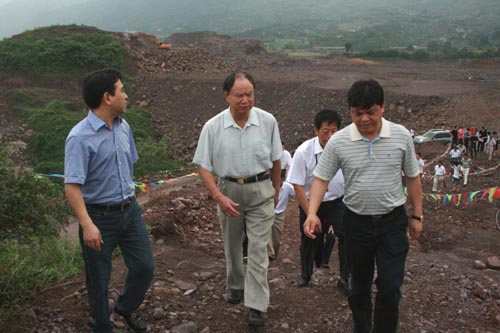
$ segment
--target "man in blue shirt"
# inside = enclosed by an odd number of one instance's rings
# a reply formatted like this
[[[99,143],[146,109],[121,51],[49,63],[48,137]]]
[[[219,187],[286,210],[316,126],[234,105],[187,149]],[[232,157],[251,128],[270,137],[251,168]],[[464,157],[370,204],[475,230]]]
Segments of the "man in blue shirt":
[[[120,246],[128,271],[124,287],[116,303],[115,311],[125,318],[129,326],[137,332],[146,332],[147,328],[144,320],[137,312],[152,281],[154,265],[151,246],[143,219],[141,209],[134,196],[133,165],[138,159],[136,148],[129,124],[119,116],[125,113],[128,98],[121,81],[121,75],[117,70],[106,69],[90,74],[83,82],[83,97],[90,110],[87,117],[73,128],[66,139],[65,152],[65,190],[67,198],[79,222],[79,235],[85,266],[88,299],[93,319],[91,326],[93,332],[112,332],[113,326],[110,320],[110,311],[108,303],[108,287],[111,271],[113,249]]]

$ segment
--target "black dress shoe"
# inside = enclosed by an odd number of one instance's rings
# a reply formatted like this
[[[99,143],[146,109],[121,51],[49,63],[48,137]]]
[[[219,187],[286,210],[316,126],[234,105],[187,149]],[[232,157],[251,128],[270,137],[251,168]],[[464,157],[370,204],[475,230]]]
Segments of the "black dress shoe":
[[[243,298],[243,290],[229,289],[227,293],[227,302],[233,304],[239,304]]]
[[[263,326],[264,324],[264,319],[261,312],[257,310],[250,308],[249,309],[247,313],[247,321],[249,325],[254,326]]]
[[[297,284],[298,287],[301,288],[308,287],[309,285],[309,281],[304,279],[302,276],[301,276],[298,281]]]
[[[142,318],[138,312],[133,312],[129,314],[126,314],[121,312],[115,308],[115,312],[121,316],[125,319],[129,327],[138,333],[146,332],[147,328],[146,321]]]

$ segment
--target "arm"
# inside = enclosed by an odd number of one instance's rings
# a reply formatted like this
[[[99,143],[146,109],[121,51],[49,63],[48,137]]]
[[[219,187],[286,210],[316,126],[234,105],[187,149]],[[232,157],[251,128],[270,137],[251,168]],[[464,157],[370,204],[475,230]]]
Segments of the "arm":
[[[296,196],[297,199],[300,206],[306,214],[308,213],[308,209],[309,205],[305,190],[303,185],[295,184],[293,184]]]
[[[238,211],[234,208],[240,205],[234,202],[229,198],[221,193],[218,188],[215,182],[214,175],[209,171],[200,166],[199,170],[205,185],[211,194],[214,199],[218,204],[223,212],[226,216],[235,217],[240,215]]]
[[[329,182],[318,178],[315,178],[312,184],[309,201],[308,212],[307,211],[308,216],[304,224],[304,232],[307,237],[314,239],[316,238],[315,232],[321,232],[321,222],[317,216],[317,212],[328,187]]]
[[[65,183],[65,189],[66,197],[72,208],[79,222],[83,232],[83,239],[85,244],[90,248],[96,251],[101,251],[101,245],[103,242],[100,231],[95,225],[88,214],[79,184]]]
[[[272,183],[275,190],[274,201],[275,206],[277,205],[279,196],[279,192],[281,185],[281,161],[279,160],[275,160],[277,161],[273,161],[273,165],[270,171]]]
[[[408,191],[408,196],[410,200],[413,210],[413,215],[419,216],[423,216],[422,203],[422,192],[421,181],[419,177],[409,178],[411,177],[405,177]],[[411,240],[418,239],[422,233],[423,227],[422,221],[411,219],[409,230],[410,238]]]

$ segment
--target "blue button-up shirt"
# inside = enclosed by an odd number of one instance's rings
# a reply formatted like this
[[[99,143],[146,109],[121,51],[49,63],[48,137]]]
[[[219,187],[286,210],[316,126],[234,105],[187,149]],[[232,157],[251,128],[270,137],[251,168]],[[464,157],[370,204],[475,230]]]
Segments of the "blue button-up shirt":
[[[121,202],[134,194],[133,171],[133,165],[138,159],[137,153],[130,126],[124,119],[117,117],[114,121],[113,128],[111,128],[90,110],[88,116],[75,126],[68,135],[65,146],[65,183],[80,184],[85,204],[113,204]]]

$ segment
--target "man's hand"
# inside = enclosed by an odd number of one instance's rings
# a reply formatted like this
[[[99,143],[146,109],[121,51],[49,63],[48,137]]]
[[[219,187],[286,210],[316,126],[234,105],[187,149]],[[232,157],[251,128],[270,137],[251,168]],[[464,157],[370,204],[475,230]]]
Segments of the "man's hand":
[[[101,249],[101,244],[103,244],[103,242],[100,230],[94,225],[96,224],[91,223],[84,229],[83,230],[83,239],[85,244],[90,248],[95,251],[100,251]]]
[[[240,205],[239,204],[234,202],[228,197],[222,194],[219,195],[219,196],[215,198],[215,199],[219,205],[223,213],[227,216],[232,217],[236,217],[240,215],[240,213],[234,208]]]
[[[321,233],[321,222],[317,216],[316,215],[310,216],[312,215],[308,215],[303,227],[304,228],[304,232],[306,236],[312,239],[316,239],[316,233]]]
[[[410,221],[409,232],[410,240],[414,240],[418,239],[421,235],[423,230],[423,223],[420,221],[413,219]]]

